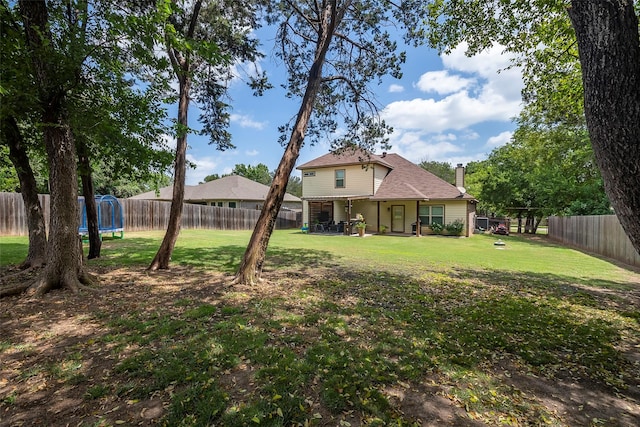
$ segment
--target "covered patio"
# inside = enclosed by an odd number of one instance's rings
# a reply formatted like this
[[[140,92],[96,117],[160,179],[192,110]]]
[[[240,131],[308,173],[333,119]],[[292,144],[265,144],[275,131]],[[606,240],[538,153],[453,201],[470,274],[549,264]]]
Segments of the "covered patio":
[[[306,205],[308,216],[308,229],[310,233],[332,233],[349,235],[357,232],[355,225],[358,221],[356,217],[356,212],[357,206],[353,206],[359,201],[365,201],[369,199],[370,195],[352,195],[350,196],[316,196],[303,199],[303,205]]]

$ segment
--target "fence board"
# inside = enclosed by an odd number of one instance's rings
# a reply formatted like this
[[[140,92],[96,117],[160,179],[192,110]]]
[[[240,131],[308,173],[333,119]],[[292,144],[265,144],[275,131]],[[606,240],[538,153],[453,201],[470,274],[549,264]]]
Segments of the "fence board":
[[[254,228],[260,214],[259,210],[207,206],[201,205],[185,204],[183,208],[182,223],[182,228],[187,229],[244,230],[250,230]],[[161,201],[126,199],[118,199],[122,205],[123,211],[125,232],[138,231],[165,230],[167,227],[171,203]],[[28,235],[25,210],[21,195],[17,193],[0,193],[0,235]],[[279,229],[296,228],[300,226],[299,213],[288,211],[280,211],[275,226]],[[50,215],[49,195],[40,195],[40,200],[45,218],[45,223],[48,228]]]
[[[593,216],[549,217],[549,223],[548,234],[551,239],[566,245],[575,247],[613,259],[617,260],[629,265],[640,267],[640,255],[635,249],[619,222],[616,215],[595,215]]]

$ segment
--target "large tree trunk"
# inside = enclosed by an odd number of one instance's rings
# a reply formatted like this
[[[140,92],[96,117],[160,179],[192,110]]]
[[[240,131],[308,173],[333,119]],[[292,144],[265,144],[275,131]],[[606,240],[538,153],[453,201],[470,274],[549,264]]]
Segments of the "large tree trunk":
[[[66,287],[75,292],[81,287],[81,283],[89,283],[90,279],[83,269],[81,248],[78,244],[79,215],[77,198],[78,190],[75,146],[65,111],[64,102],[65,93],[56,71],[59,67],[51,63],[53,42],[48,26],[48,13],[45,1],[19,0],[20,7],[23,17],[27,41],[31,49],[35,75],[35,82],[38,87],[42,113],[43,138],[47,152],[51,186],[51,215],[49,231],[47,264],[42,274],[30,288],[30,293],[42,294],[54,288]]]
[[[78,291],[83,283],[92,283],[83,268],[82,259],[82,247],[78,244],[79,240],[78,230],[79,226],[79,208],[77,196],[78,192],[75,147],[71,133],[64,114],[59,112],[57,107],[47,112],[43,115],[44,131],[44,139],[48,156],[51,182],[51,213],[47,263],[42,275],[30,288],[29,293],[42,294],[56,288],[68,288],[74,292]]]
[[[160,247],[153,260],[148,268],[149,270],[168,269],[173,251],[180,232],[184,199],[186,168],[187,134],[189,98],[191,80],[186,71],[180,79],[178,114],[178,133],[174,171],[174,176],[172,201],[167,229]]]
[[[184,199],[184,195],[186,171],[186,161],[189,99],[191,86],[191,63],[189,51],[183,56],[178,49],[167,44],[167,52],[179,82],[179,97],[177,131],[177,140],[172,201],[167,229],[160,247],[149,267],[148,270],[168,269],[173,251],[180,232]],[[185,36],[185,40],[189,40],[194,36],[203,0],[198,0],[194,3],[189,26]]]
[[[46,260],[47,241],[44,217],[41,205],[38,196],[36,181],[27,154],[22,136],[15,118],[8,116],[3,119],[2,128],[2,134],[9,147],[9,157],[16,171],[20,184],[21,194],[25,208],[29,237],[29,247],[27,257],[20,267],[25,268],[42,266]]]
[[[322,82],[322,69],[331,40],[337,24],[337,11],[334,4],[326,8],[324,16],[320,23],[321,28],[319,32],[320,36],[318,40],[315,59],[309,72],[309,76],[307,85],[300,109],[297,115],[293,130],[282,158],[277,169],[268,194],[235,278],[234,283],[255,284],[260,278],[269,241],[275,225],[276,219],[286,193],[286,188],[289,178],[300,152],[309,120],[313,111],[313,106]]]
[[[572,0],[569,13],[577,38],[583,79],[586,121],[597,162],[603,176],[606,192],[623,228],[638,252],[640,252],[640,221],[638,217],[640,210],[640,39],[638,31],[638,20],[635,14],[633,1],[627,0]]]
[[[92,259],[100,257],[101,247],[102,242],[99,230],[97,205],[95,199],[95,192],[92,177],[92,170],[90,162],[89,153],[86,145],[84,141],[78,141],[77,147],[78,149],[78,159],[82,184],[83,194],[85,201],[85,208],[89,241],[89,250],[87,258]]]

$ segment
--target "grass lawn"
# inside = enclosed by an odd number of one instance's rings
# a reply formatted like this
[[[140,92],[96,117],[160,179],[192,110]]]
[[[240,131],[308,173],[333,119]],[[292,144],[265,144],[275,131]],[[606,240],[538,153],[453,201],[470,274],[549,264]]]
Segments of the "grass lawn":
[[[0,425],[84,425],[255,426],[464,425],[636,426],[640,424],[640,275],[600,259],[550,243],[544,238],[501,237],[506,246],[495,246],[496,236],[476,235],[471,238],[371,236],[365,238],[302,234],[297,231],[274,231],[265,264],[264,283],[254,287],[229,286],[249,239],[250,232],[184,230],[178,242],[171,271],[150,273],[143,270],[157,251],[163,232],[127,233],[124,240],[104,240],[102,258],[88,262],[91,271],[101,278],[98,291],[75,295],[57,291],[41,299],[15,298],[0,300]],[[26,238],[1,238],[0,265],[4,274],[27,254]]]

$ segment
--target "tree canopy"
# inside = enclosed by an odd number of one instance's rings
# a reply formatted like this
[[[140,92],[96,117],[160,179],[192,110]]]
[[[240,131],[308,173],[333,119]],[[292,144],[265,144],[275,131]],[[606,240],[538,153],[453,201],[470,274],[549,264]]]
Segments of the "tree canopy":
[[[267,165],[260,163],[254,166],[242,164],[236,164],[232,172],[233,175],[238,175],[266,185],[270,185],[272,181],[272,177]]]
[[[637,213],[640,209],[640,60],[640,40],[637,3],[626,0],[537,0],[526,2],[498,2],[490,0],[467,1],[432,1],[423,3],[424,25],[415,28],[414,32],[427,38],[430,44],[444,51],[466,42],[469,55],[498,43],[517,56],[516,63],[522,65],[525,71],[525,97],[528,113],[535,116],[535,120],[550,126],[560,123],[571,125],[582,122],[583,112],[595,158],[603,178],[605,190],[625,231],[636,248],[640,253],[640,224],[637,220]]]
[[[455,184],[455,169],[450,163],[446,162],[431,161],[426,159],[419,163],[419,166],[428,171],[432,173],[445,181],[451,184]]]
[[[561,127],[550,130],[521,127],[516,132],[511,142],[494,150],[485,161],[473,163],[467,169],[467,186],[470,192],[480,200],[479,210],[500,215],[528,218],[532,225],[530,231],[535,232],[535,223],[550,215],[589,215],[610,213],[609,203],[604,191],[603,181],[595,162],[593,152],[589,144],[586,129]]]

